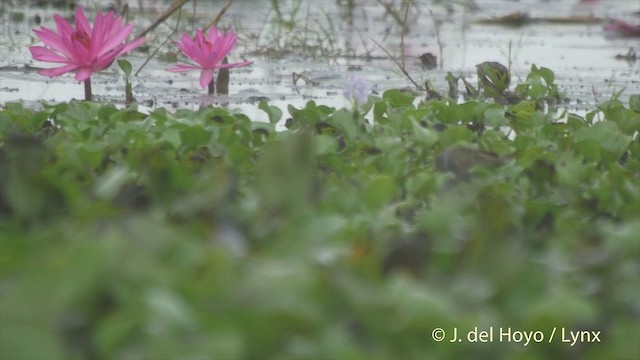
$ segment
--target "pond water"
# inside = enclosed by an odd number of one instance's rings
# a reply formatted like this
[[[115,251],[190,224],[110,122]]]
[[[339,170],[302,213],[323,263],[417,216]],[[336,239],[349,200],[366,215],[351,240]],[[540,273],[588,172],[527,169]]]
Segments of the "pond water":
[[[390,88],[415,88],[377,43],[404,65],[411,77],[420,85],[429,80],[442,94],[447,92],[446,74],[462,75],[473,84],[477,83],[475,64],[487,61],[497,61],[511,68],[513,88],[528,72],[533,64],[550,68],[555,72],[557,85],[568,93],[568,110],[580,112],[622,90],[621,99],[640,92],[640,61],[620,58],[640,51],[639,38],[621,36],[603,31],[605,20],[616,18],[635,24],[640,22],[640,3],[636,0],[517,0],[466,0],[414,1],[407,13],[401,0],[360,0],[350,1],[292,0],[284,1],[236,0],[222,18],[218,26],[238,31],[239,41],[229,60],[254,60],[253,66],[231,70],[230,95],[211,97],[198,84],[198,74],[194,72],[178,74],[166,72],[182,56],[176,54],[175,40],[181,32],[193,33],[193,28],[205,26],[218,12],[225,1],[192,0],[184,6],[179,17],[176,13],[147,36],[148,51],[136,51],[126,57],[133,64],[135,72],[166,39],[171,38],[132,80],[134,95],[143,110],[151,110],[156,107],[179,108],[196,108],[203,103],[223,105],[260,117],[265,115],[255,109],[258,99],[268,99],[270,104],[286,109],[287,105],[301,106],[308,100],[335,107],[348,106],[341,93],[349,73],[355,73],[369,81],[378,93]],[[68,18],[74,11],[28,5],[34,0],[3,0],[0,7],[0,103],[21,100],[36,106],[38,101],[60,102],[83,98],[83,86],[68,75],[51,79],[38,75],[33,67],[49,67],[31,59],[27,46],[40,43],[31,30],[41,18],[41,25],[54,28],[52,14],[57,12]],[[137,24],[133,34],[138,34],[156,20],[173,2],[147,0],[104,2],[92,0],[76,1],[92,14],[97,10],[128,3],[130,21]],[[124,80],[121,70],[115,65],[92,77],[95,99],[120,104],[124,101]],[[539,20],[519,27],[482,22],[518,12]],[[434,54],[443,67],[424,69],[419,56],[428,52]],[[301,78],[294,84],[292,73],[301,74],[314,82],[308,83]],[[407,18],[403,36],[404,14]]]

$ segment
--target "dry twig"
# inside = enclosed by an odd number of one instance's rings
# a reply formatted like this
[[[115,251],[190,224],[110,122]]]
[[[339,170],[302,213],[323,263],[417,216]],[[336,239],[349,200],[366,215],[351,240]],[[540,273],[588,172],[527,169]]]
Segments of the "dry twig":
[[[399,68],[404,75],[412,82],[417,89],[421,89],[420,85],[418,85],[401,64],[384,48],[377,42],[372,38],[369,38],[388,55],[388,57],[392,59]]]
[[[207,31],[210,27],[215,26],[217,27],[217,25],[220,19],[226,12],[233,2],[235,0],[227,0],[218,13],[207,26],[203,29],[203,31]]]
[[[146,34],[154,29],[163,22],[169,17],[176,11],[182,8],[183,5],[190,0],[176,0],[171,7],[164,12],[157,20],[140,34],[137,36],[138,38],[146,35]]]

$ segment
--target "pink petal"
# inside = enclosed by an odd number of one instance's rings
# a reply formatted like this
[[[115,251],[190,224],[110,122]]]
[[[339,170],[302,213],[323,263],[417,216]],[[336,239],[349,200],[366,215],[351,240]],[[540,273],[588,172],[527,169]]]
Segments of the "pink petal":
[[[93,72],[91,68],[80,68],[76,74],[75,79],[79,81],[83,81],[91,77],[92,73]]]
[[[82,55],[77,53],[76,48],[77,42],[73,42],[70,37],[62,37],[61,40],[68,53],[68,56],[73,62],[78,63],[82,61],[83,60],[79,57]]]
[[[133,50],[143,44],[146,40],[147,39],[143,37],[139,37],[123,46],[118,52],[119,55],[127,53]]]
[[[68,63],[72,62],[68,59],[54,52],[50,49],[46,48],[42,46],[30,46],[29,49],[31,53],[33,58],[40,61],[60,63]]]
[[[203,69],[200,75],[200,84],[202,88],[206,88],[211,82],[213,79],[213,70],[211,69]]]
[[[93,29],[91,35],[91,53],[95,56],[98,54],[103,45],[105,37],[107,34],[108,28],[106,28],[105,23],[104,16],[103,18],[102,13],[98,13],[95,20]]]
[[[98,57],[108,52],[125,41],[130,34],[134,26],[133,24],[129,24],[119,30],[108,39],[102,47],[98,53]]]
[[[216,27],[214,26],[213,25],[210,29],[207,37],[210,42],[213,43],[217,40],[218,35],[218,31]]]
[[[222,64],[218,66],[217,67],[221,69],[230,68],[234,68],[247,66],[252,64],[254,62],[252,61],[247,61],[245,62],[236,63],[230,64]]]
[[[204,40],[206,40],[206,38],[204,35],[204,34],[201,29],[196,29],[196,42],[200,44],[204,43]]]
[[[75,14],[76,26],[76,30],[80,29],[81,30],[88,34],[92,34],[92,31],[91,26],[87,20],[81,6],[78,6]]]
[[[40,39],[48,46],[52,49],[60,53],[70,59],[74,59],[74,55],[72,53],[66,46],[59,35],[51,30],[43,27],[39,30],[35,29],[33,30]]]
[[[221,61],[223,57],[219,57],[217,52],[212,52],[208,54],[208,56],[204,62],[205,66],[213,68],[216,67],[219,62],[221,62]]]
[[[89,63],[93,61],[93,57],[91,56],[90,49],[85,48],[82,44],[77,41],[75,41],[71,40],[71,48],[76,57],[76,62],[80,65]]]
[[[43,42],[47,45],[53,48],[54,50],[62,52],[67,50],[63,43],[62,44],[61,38],[58,34],[51,30],[45,27],[41,27],[40,29],[33,29],[34,32],[38,37]]]
[[[111,30],[109,34],[109,37],[111,37],[123,28],[122,23],[122,17],[118,16],[114,18],[113,19],[113,15],[109,20],[109,22],[106,27],[111,29]]]
[[[39,70],[38,73],[42,75],[52,77],[57,76],[73,71],[77,69],[77,65],[73,64],[69,65],[57,68]]]
[[[58,31],[59,36],[62,38],[70,38],[74,30],[68,22],[57,14],[55,14],[54,17]]]
[[[221,52],[222,52],[226,55],[234,48],[237,41],[237,37],[233,34],[222,40],[221,48]]]
[[[186,64],[176,64],[175,66],[166,70],[166,71],[173,72],[184,72],[197,70],[201,70],[203,68],[194,65]]]
[[[184,43],[193,43],[193,42],[192,38],[187,35],[189,34],[183,33],[181,36],[180,41]]]
[[[95,71],[99,71],[104,69],[108,67],[112,64],[115,59],[117,54],[114,51],[110,53],[96,59],[92,64],[91,68]]]

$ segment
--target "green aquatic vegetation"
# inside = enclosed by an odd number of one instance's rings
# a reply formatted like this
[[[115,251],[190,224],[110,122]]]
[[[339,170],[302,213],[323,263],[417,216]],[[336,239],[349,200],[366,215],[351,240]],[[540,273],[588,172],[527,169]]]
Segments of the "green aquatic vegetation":
[[[542,111],[538,103],[554,96],[553,79],[542,67],[528,76],[519,103],[504,105],[478,99],[458,104],[448,100],[420,101],[416,94],[391,89],[353,109],[328,107],[311,101],[300,108],[290,106],[284,111],[263,101],[257,105],[270,121],[257,123],[238,111],[215,107],[171,112],[161,108],[145,115],[133,105],[123,109],[95,102],[71,102],[30,109],[17,102],[4,104],[0,112],[0,358],[253,358],[514,358],[636,358],[640,349],[631,339],[640,332],[638,317],[640,234],[640,116],[636,95],[627,104],[615,99],[603,102],[585,116]],[[473,343],[467,335],[475,329],[494,333],[492,341]],[[515,336],[515,331],[540,332],[528,342]],[[582,340],[572,346],[569,332],[583,331]],[[444,342],[434,341],[436,328],[445,330]],[[452,343],[455,328],[462,341]],[[288,129],[275,131],[281,121]],[[510,327],[511,336],[499,335]]]

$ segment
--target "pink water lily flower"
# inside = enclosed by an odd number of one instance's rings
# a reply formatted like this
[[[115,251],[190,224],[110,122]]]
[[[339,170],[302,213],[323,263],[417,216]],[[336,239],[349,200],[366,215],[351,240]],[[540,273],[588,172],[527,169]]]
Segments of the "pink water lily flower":
[[[237,41],[237,37],[235,33],[231,31],[225,33],[212,26],[206,37],[201,29],[197,29],[195,37],[193,39],[186,34],[182,34],[180,39],[177,44],[181,51],[196,64],[177,64],[173,67],[166,70],[172,72],[201,71],[199,82],[203,89],[212,83],[215,69],[226,69],[247,66],[253,63],[252,61],[233,63],[224,63],[222,62],[234,47]],[[210,94],[212,92],[210,85]]]
[[[115,17],[114,12],[111,11],[105,15],[98,13],[92,28],[80,6],[78,6],[75,16],[75,29],[65,20],[57,14],[54,17],[58,33],[42,26],[40,30],[34,29],[35,34],[48,46],[30,46],[30,51],[34,59],[41,61],[65,64],[57,68],[39,70],[39,74],[52,77],[61,75],[70,72],[76,71],[75,80],[83,81],[91,77],[92,73],[105,69],[120,55],[129,52],[142,44],[146,39],[139,38],[127,44],[123,44],[130,34],[134,26],[133,24],[122,26],[122,16]]]

